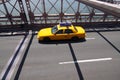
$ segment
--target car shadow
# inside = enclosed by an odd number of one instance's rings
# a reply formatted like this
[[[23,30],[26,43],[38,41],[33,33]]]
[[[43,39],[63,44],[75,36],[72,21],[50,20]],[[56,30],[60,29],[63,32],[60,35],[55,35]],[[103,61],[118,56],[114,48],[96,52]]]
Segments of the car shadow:
[[[37,42],[40,44],[64,44],[73,43],[77,43],[86,42],[86,39],[79,39],[77,40],[53,40],[47,41],[43,41]]]

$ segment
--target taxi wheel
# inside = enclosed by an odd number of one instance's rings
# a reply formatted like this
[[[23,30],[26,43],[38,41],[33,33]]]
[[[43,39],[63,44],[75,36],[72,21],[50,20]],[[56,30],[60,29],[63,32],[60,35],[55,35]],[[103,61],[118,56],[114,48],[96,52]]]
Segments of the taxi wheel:
[[[72,38],[73,41],[79,40],[80,39],[76,36],[75,36],[73,37]]]
[[[46,41],[50,41],[50,38],[48,37],[46,37],[42,40]]]
[[[38,40],[38,43],[41,43],[41,40]]]

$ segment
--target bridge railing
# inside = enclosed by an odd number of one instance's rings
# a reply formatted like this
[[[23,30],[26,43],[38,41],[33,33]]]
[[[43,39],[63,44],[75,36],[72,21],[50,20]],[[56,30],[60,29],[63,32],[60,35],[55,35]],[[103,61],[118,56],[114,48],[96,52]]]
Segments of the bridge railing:
[[[118,18],[116,17],[103,12],[89,6],[77,1],[78,0],[0,0],[0,28],[1,32],[3,28],[5,30],[7,29],[11,30],[32,29],[37,29],[52,26],[60,22],[65,21],[70,21],[75,25],[83,25],[83,27],[92,27],[90,26],[92,23],[93,27],[95,23],[95,27],[100,26],[101,23],[101,26],[109,26],[119,24],[120,20],[120,18]]]

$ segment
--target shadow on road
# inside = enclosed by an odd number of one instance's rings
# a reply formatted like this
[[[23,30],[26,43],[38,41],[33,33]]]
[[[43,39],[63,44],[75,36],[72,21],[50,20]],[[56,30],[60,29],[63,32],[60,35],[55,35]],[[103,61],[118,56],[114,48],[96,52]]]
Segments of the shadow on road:
[[[98,31],[96,31],[100,36],[112,46],[119,54],[120,52],[120,50],[111,42],[103,35]]]
[[[26,34],[20,44],[20,45],[14,54],[14,55],[12,59],[5,72],[2,78],[2,80],[6,80],[6,78],[12,66],[13,65],[16,58],[19,53],[21,48],[25,41],[28,35],[29,34]]]
[[[77,58],[76,57],[73,49],[71,43],[68,43],[69,49],[70,49],[73,60],[75,63],[74,63],[79,77],[79,80],[84,80],[80,67],[78,63],[77,62]]]
[[[74,40],[76,41],[70,40],[66,40],[52,41],[43,41],[39,43],[42,44],[68,44],[70,50],[73,60],[75,63],[74,62],[76,69],[76,70],[78,74],[79,80],[84,80],[80,67],[78,63],[77,62],[77,58],[76,57],[73,49],[71,43],[79,43],[86,42],[86,39],[82,40],[84,39],[81,40],[81,39],[77,40]]]
[[[44,44],[62,44],[75,43],[86,42],[86,39],[79,39],[77,40],[59,40],[47,41],[43,41],[37,43]]]
[[[25,61],[28,54],[28,52],[32,43],[34,36],[35,35],[32,35],[29,42],[24,54],[21,62],[18,69],[16,74],[14,80],[18,80],[23,67]]]

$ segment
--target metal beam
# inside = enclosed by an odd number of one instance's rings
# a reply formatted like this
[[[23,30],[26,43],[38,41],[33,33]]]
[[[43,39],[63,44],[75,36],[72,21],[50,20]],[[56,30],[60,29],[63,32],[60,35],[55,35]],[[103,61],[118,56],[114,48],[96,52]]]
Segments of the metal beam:
[[[12,16],[9,12],[4,0],[2,0],[2,2],[6,12],[6,16],[10,22],[11,24],[12,25],[13,25]]]
[[[23,20],[26,25],[28,24],[27,16],[26,15],[23,2],[22,0],[18,0],[19,6],[21,11],[20,15],[22,20]]]
[[[85,4],[95,8],[102,11],[106,13],[114,16],[120,18],[120,6],[118,5],[113,4],[109,3],[96,0],[75,0]]]

